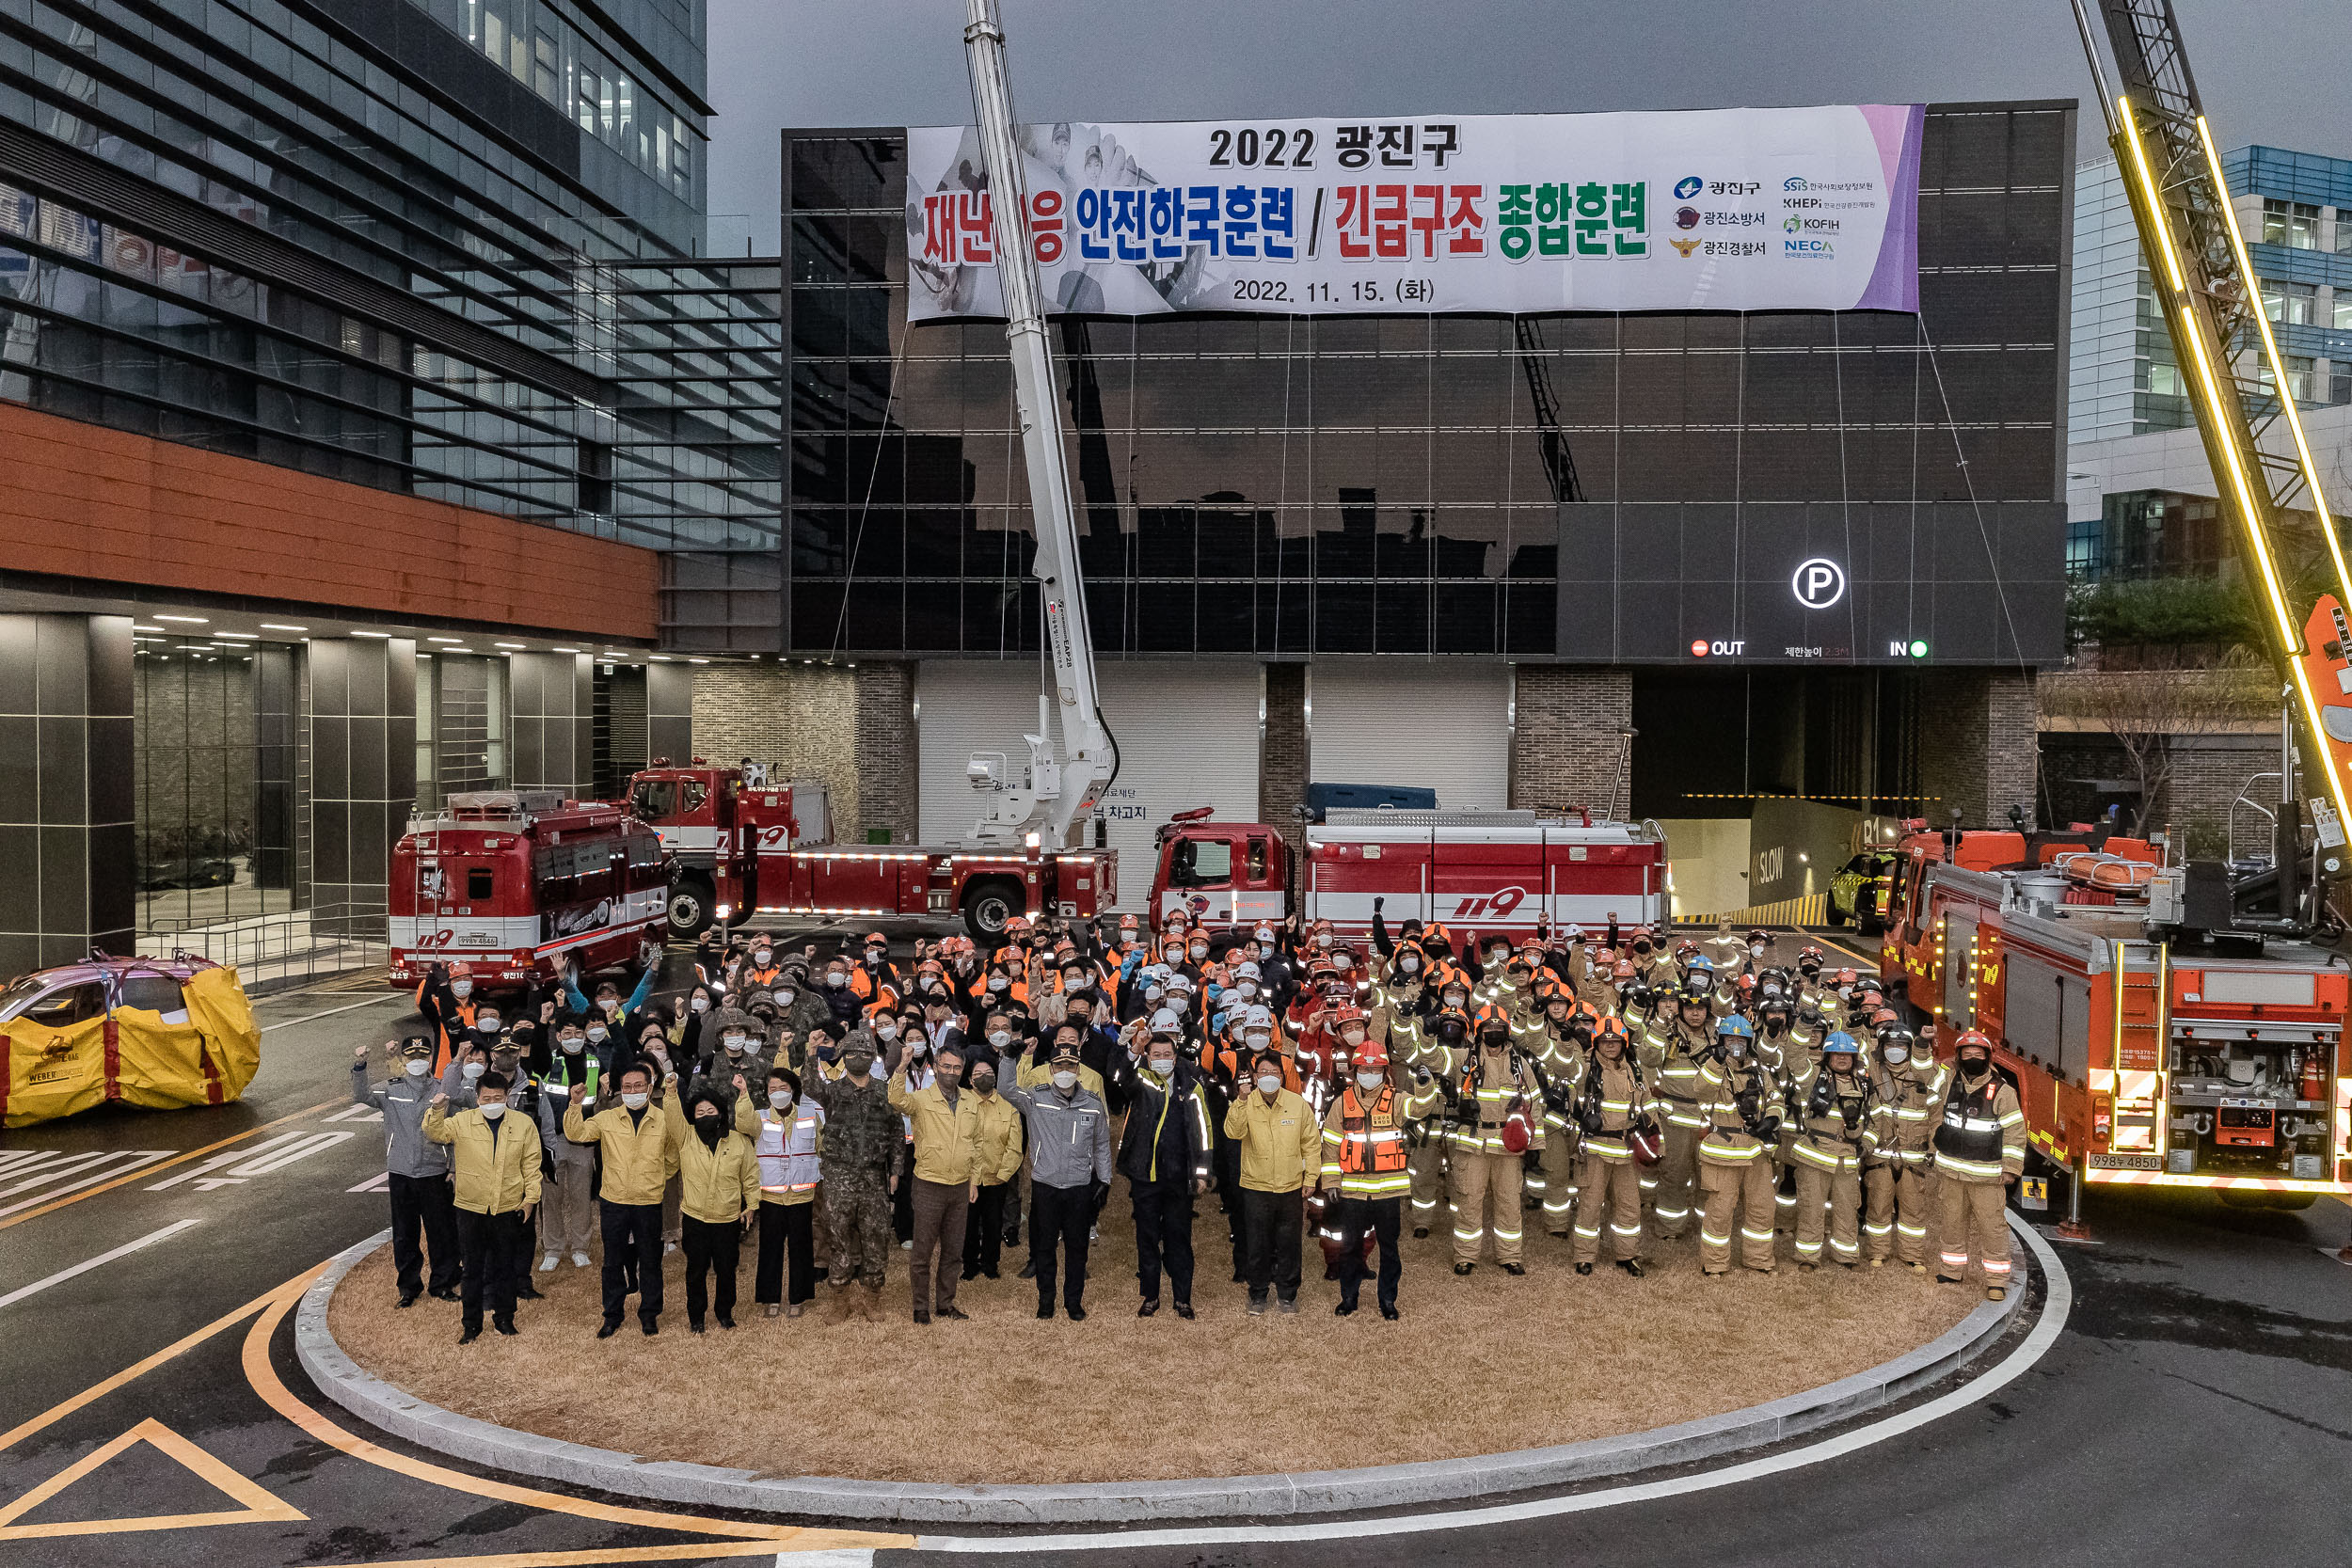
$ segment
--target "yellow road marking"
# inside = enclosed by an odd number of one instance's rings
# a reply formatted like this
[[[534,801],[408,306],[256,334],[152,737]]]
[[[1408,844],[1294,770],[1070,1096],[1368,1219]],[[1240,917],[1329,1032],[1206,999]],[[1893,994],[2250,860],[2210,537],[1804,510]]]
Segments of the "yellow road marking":
[[[183,1436],[150,1417],[0,1510],[0,1542],[82,1535],[176,1529],[243,1523],[303,1521],[308,1517]],[[13,1522],[141,1441],[165,1452],[216,1489],[245,1506],[235,1510],[152,1516],[21,1525]]]
[[[330,1568],[569,1568],[570,1564],[590,1568],[602,1564],[689,1560],[712,1558],[743,1557],[773,1558],[780,1552],[775,1540],[741,1542],[706,1542],[666,1545],[573,1551],[534,1551],[480,1556],[390,1560],[366,1564],[333,1564]]]
[[[401,1454],[353,1434],[292,1395],[272,1366],[267,1346],[278,1325],[298,1301],[317,1269],[279,1288],[246,1337],[242,1360],[249,1383],[265,1403],[313,1438],[359,1460],[434,1485],[548,1512],[611,1523],[765,1542],[769,1552],[914,1546],[915,1537],[910,1534],[751,1524],[605,1504],[474,1476]],[[551,1560],[590,1562],[620,1560],[609,1553]]]
[[[342,1101],[333,1098],[151,1165],[143,1165],[136,1171],[72,1195],[46,1205],[0,1221],[0,1230],[18,1225],[209,1153],[268,1130],[332,1107]]]

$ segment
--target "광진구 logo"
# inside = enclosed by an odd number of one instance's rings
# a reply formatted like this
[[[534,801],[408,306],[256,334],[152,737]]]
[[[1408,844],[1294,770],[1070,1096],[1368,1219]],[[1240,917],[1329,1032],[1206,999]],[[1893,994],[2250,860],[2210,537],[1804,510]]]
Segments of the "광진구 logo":
[[[1693,175],[1684,177],[1674,186],[1674,194],[1677,199],[1686,200],[1697,195],[1703,188],[1703,182],[1700,177]]]

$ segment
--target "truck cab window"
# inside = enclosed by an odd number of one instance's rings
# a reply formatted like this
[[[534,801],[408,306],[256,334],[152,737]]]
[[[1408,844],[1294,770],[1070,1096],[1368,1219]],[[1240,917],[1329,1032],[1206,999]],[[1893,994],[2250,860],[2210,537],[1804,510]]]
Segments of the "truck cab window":
[[[708,793],[707,784],[699,780],[683,781],[681,792],[682,798],[679,809],[682,814],[691,814],[701,809],[707,801]]]
[[[493,897],[494,882],[494,870],[487,867],[474,867],[469,869],[467,876],[467,896],[469,901],[487,901]]]
[[[1176,885],[1190,886],[1224,885],[1232,880],[1232,852],[1231,842],[1219,839],[1184,838],[1177,844],[1170,864],[1170,882]]]
[[[1267,840],[1262,836],[1253,836],[1248,841],[1247,879],[1252,883],[1263,882],[1268,874],[1269,857]]]
[[[674,781],[666,780],[640,781],[636,786],[632,801],[633,812],[641,820],[659,821],[675,816],[676,813],[676,788]]]

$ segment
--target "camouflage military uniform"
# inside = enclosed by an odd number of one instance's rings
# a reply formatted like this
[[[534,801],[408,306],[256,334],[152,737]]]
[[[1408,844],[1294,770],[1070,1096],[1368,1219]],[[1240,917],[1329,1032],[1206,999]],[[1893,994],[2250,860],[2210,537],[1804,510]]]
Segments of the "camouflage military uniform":
[[[885,1082],[877,1075],[861,1088],[846,1077],[829,1082],[812,1076],[805,1085],[810,1098],[821,1104],[826,1116],[822,1177],[827,1223],[836,1254],[827,1278],[842,1286],[855,1279],[875,1290],[884,1283],[887,1259],[896,1247],[887,1181],[904,1146],[904,1128],[899,1115],[889,1106]]]

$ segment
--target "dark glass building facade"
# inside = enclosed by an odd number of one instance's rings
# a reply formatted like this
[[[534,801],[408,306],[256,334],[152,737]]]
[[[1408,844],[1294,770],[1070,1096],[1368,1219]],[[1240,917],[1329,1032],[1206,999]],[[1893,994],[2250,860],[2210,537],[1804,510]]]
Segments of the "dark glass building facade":
[[[1922,312],[1496,316],[1062,318],[1056,323],[1093,629],[1103,650],[1149,656],[1385,654],[1607,663],[1690,662],[1694,641],[1724,657],[1791,662],[2042,663],[2061,652],[2064,531],[2060,475],[2074,104],[2063,103],[1930,105],[1919,211]],[[1037,646],[1031,534],[1002,327],[993,323],[905,325],[907,214],[903,135],[871,130],[786,134],[789,649],[805,655],[1000,656]],[[1827,610],[1807,611],[1791,594],[1791,568],[1823,556],[1838,563],[1848,588]]]

